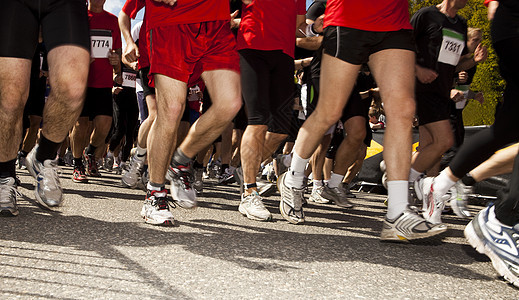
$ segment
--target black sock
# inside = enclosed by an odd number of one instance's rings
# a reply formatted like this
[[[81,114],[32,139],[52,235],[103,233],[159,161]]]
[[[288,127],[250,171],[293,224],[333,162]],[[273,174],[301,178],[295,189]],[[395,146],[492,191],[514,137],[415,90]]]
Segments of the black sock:
[[[36,158],[39,162],[43,162],[48,159],[53,160],[55,159],[61,143],[56,143],[49,140],[42,134],[41,133],[40,143],[39,141],[38,148],[36,154]]]
[[[16,171],[15,167],[16,163],[16,159],[11,160],[6,162],[0,162],[0,178],[2,178],[11,177],[16,178]]]
[[[28,153],[28,152],[22,150],[18,152],[20,153],[18,154],[21,154],[21,157],[27,157]]]
[[[203,169],[203,164],[202,164],[195,160],[193,166],[195,169]]]
[[[86,154],[89,155],[94,155],[97,148],[98,147],[96,147],[91,144],[89,144],[85,151]]]
[[[78,168],[83,166],[83,163],[82,158],[74,158],[74,168]]]
[[[467,186],[473,186],[476,182],[472,176],[468,173],[464,176],[463,176],[461,180],[463,184],[465,184]]]
[[[229,164],[222,164],[221,168],[222,172],[229,168]]]

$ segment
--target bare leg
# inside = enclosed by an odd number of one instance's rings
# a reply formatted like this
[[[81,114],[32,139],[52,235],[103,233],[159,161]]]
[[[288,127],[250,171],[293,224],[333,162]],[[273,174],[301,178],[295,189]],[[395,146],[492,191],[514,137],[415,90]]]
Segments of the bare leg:
[[[240,77],[238,73],[228,70],[214,70],[203,72],[202,77],[205,81],[213,103],[206,113],[202,114],[198,120],[191,127],[188,135],[179,147],[182,152],[188,157],[193,158],[196,154],[219,136],[238,112],[242,104],[240,82]],[[160,106],[157,112],[160,113]]]
[[[0,162],[7,162],[15,159],[17,155],[18,147],[20,143],[22,135],[22,120],[23,110],[28,96],[29,88],[31,60],[26,59],[8,58],[0,57],[0,140],[3,141],[0,145]]]
[[[345,175],[349,167],[354,163],[358,156],[358,153],[361,147],[361,145],[366,135],[365,127],[366,119],[360,116],[356,116],[349,119],[344,123],[344,127],[346,134],[345,138],[341,143],[337,151],[333,172],[336,174]]]
[[[440,160],[442,155],[453,145],[454,141],[451,125],[449,120],[442,120],[420,126],[420,138],[419,142],[420,146],[417,150],[417,154],[413,156],[413,162],[412,167],[419,172],[423,172],[432,168]],[[422,133],[424,133],[427,132],[425,137],[422,141]]]
[[[78,118],[82,109],[85,95],[88,72],[90,64],[90,53],[85,49],[74,46],[61,46],[53,49],[48,53],[49,73],[50,84],[52,88],[44,108],[43,119],[42,134],[48,139],[59,144],[63,141]]]
[[[268,129],[266,125],[248,125],[243,135],[241,145],[241,164],[243,171],[244,183],[256,183],[256,175],[262,161],[262,156],[265,140],[265,135]],[[251,194],[253,190],[257,190],[257,188],[253,188],[245,190],[245,195]]]
[[[471,175],[476,182],[482,181],[493,176],[504,174],[511,173],[513,169],[514,160],[518,154],[519,144],[514,144],[514,145],[503,149],[499,151],[487,160],[471,171],[470,172]]]
[[[30,126],[27,131],[25,137],[23,141],[22,151],[29,152],[30,152],[36,143],[38,137],[38,133],[40,129],[40,125],[42,120],[42,117],[34,115],[30,115],[29,117],[30,121]]]
[[[151,127],[148,137],[148,158],[150,182],[157,184],[164,184],[165,180],[165,176],[171,157],[170,153],[172,153],[176,140],[176,135],[180,120],[184,109],[186,92],[187,88],[185,83],[160,74],[155,74],[157,113],[155,121]]]
[[[155,95],[147,95],[146,99],[148,110],[148,118],[141,123],[138,134],[137,141],[137,145],[142,148],[147,148],[147,141],[149,132],[152,125],[156,117],[157,112],[157,108],[156,99]]]

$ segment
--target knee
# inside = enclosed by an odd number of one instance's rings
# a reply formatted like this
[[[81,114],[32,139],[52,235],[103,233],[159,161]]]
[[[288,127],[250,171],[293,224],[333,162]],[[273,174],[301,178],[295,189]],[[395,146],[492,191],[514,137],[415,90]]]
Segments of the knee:
[[[412,123],[416,112],[416,105],[414,100],[415,99],[411,98],[401,102],[403,104],[395,105],[387,105],[384,107],[387,118],[393,122],[404,122],[408,123],[408,122]]]
[[[440,149],[441,153],[443,153],[450,149],[454,144],[454,137],[451,133],[440,139],[438,139],[437,144]]]
[[[240,96],[239,98],[235,98],[219,105],[214,105],[209,109],[213,108],[216,110],[215,112],[221,120],[230,121],[235,117],[241,108],[242,104],[242,100]]]
[[[59,101],[61,106],[62,105],[70,111],[78,111],[82,109],[86,93],[86,89],[69,82],[61,82],[50,90],[52,95],[53,96],[49,97],[52,101]]]

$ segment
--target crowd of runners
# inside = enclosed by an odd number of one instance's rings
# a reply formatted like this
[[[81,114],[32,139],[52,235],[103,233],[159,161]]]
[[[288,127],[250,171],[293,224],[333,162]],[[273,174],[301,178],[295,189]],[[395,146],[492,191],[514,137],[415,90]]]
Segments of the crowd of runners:
[[[519,5],[515,0],[485,1],[492,24],[492,43],[499,60],[500,72],[507,85],[493,125],[464,142],[462,111],[468,100],[484,101],[483,95],[470,89],[478,64],[487,60],[488,51],[482,44],[482,29],[468,28],[466,20],[457,14],[468,0],[444,0],[409,17],[407,0],[348,1],[340,0],[315,0],[307,9],[305,0],[127,0],[117,17],[104,10],[105,0],[54,0],[30,1],[5,0],[0,19],[0,216],[18,216],[16,168],[25,169],[36,179],[35,198],[45,210],[59,207],[63,199],[59,166],[71,165],[77,189],[88,189],[88,178],[102,176],[100,169],[120,173],[122,184],[130,189],[140,187],[146,191],[141,215],[147,224],[168,226],[175,223],[170,207],[195,208],[206,179],[212,177],[220,184],[235,184],[240,187],[241,200],[237,210],[251,220],[270,221],[273,214],[262,203],[277,188],[281,196],[278,212],[291,224],[305,223],[305,203],[331,203],[346,209],[353,207],[351,188],[363,162],[374,131],[384,129],[384,160],[381,165],[388,194],[386,215],[381,226],[381,241],[399,241],[435,238],[447,230],[440,216],[447,202],[460,218],[473,218],[464,230],[468,243],[491,258],[498,273],[519,288],[519,161],[515,161],[517,145],[495,152],[519,140],[519,123],[513,117],[518,110],[519,83],[515,55],[519,48]],[[467,195],[472,185],[491,176],[514,171],[509,187],[498,201],[473,217],[467,208]],[[419,147],[412,153],[412,127],[419,128]],[[448,152],[455,154],[447,167],[440,171],[440,159]],[[131,22],[144,7],[144,20],[131,27]]]

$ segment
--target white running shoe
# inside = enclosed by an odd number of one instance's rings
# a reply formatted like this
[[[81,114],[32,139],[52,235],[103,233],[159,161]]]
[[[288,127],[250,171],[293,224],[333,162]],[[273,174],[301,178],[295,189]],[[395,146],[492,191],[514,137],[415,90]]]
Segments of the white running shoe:
[[[266,209],[263,203],[260,195],[255,191],[247,196],[241,195],[241,201],[238,209],[241,214],[252,220],[264,221],[268,221],[272,219],[271,213]]]
[[[283,217],[289,222],[293,224],[299,224],[304,223],[305,217],[302,205],[303,205],[304,199],[303,192],[304,194],[304,188],[299,189],[293,188],[288,187],[285,183],[285,178],[288,172],[285,172],[278,178],[277,185],[279,191],[281,195],[280,207],[280,212]]]
[[[433,224],[422,218],[414,208],[408,207],[400,216],[393,220],[386,219],[385,217],[380,239],[384,241],[404,241],[428,238],[442,233],[447,230],[447,226],[443,224]]]
[[[321,186],[313,188],[310,196],[308,200],[315,203],[325,204],[330,202],[329,200],[322,197],[321,195],[323,191],[324,187],[325,186]]]
[[[174,224],[174,219],[172,214],[169,209],[169,206],[167,196],[167,190],[156,191],[152,191],[148,190],[144,205],[143,206],[141,211],[141,215],[147,224],[158,225],[170,226]]]
[[[434,189],[434,177],[428,177],[423,180],[422,192],[423,190],[423,217],[429,222],[433,224],[442,224],[441,215],[444,208],[446,200],[448,200],[449,196],[448,194],[442,195],[440,196]]]
[[[190,163],[186,166],[178,164],[171,163],[168,169],[167,175],[167,179],[171,181],[171,192],[173,201],[181,207],[187,209],[192,209],[197,207],[198,205],[196,194],[196,192],[193,187],[194,177],[193,170]]]
[[[464,185],[460,180],[450,189],[451,195],[449,202],[452,209],[456,215],[462,218],[468,218],[473,217],[468,209],[468,197],[472,192],[472,187]]]
[[[519,288],[519,255],[518,251],[519,245],[519,223],[512,227],[501,223],[495,216],[495,206],[491,206],[480,211],[465,228],[464,234],[470,245],[476,249],[479,253],[487,255],[491,260],[493,266],[500,276],[501,276],[510,283]]]

